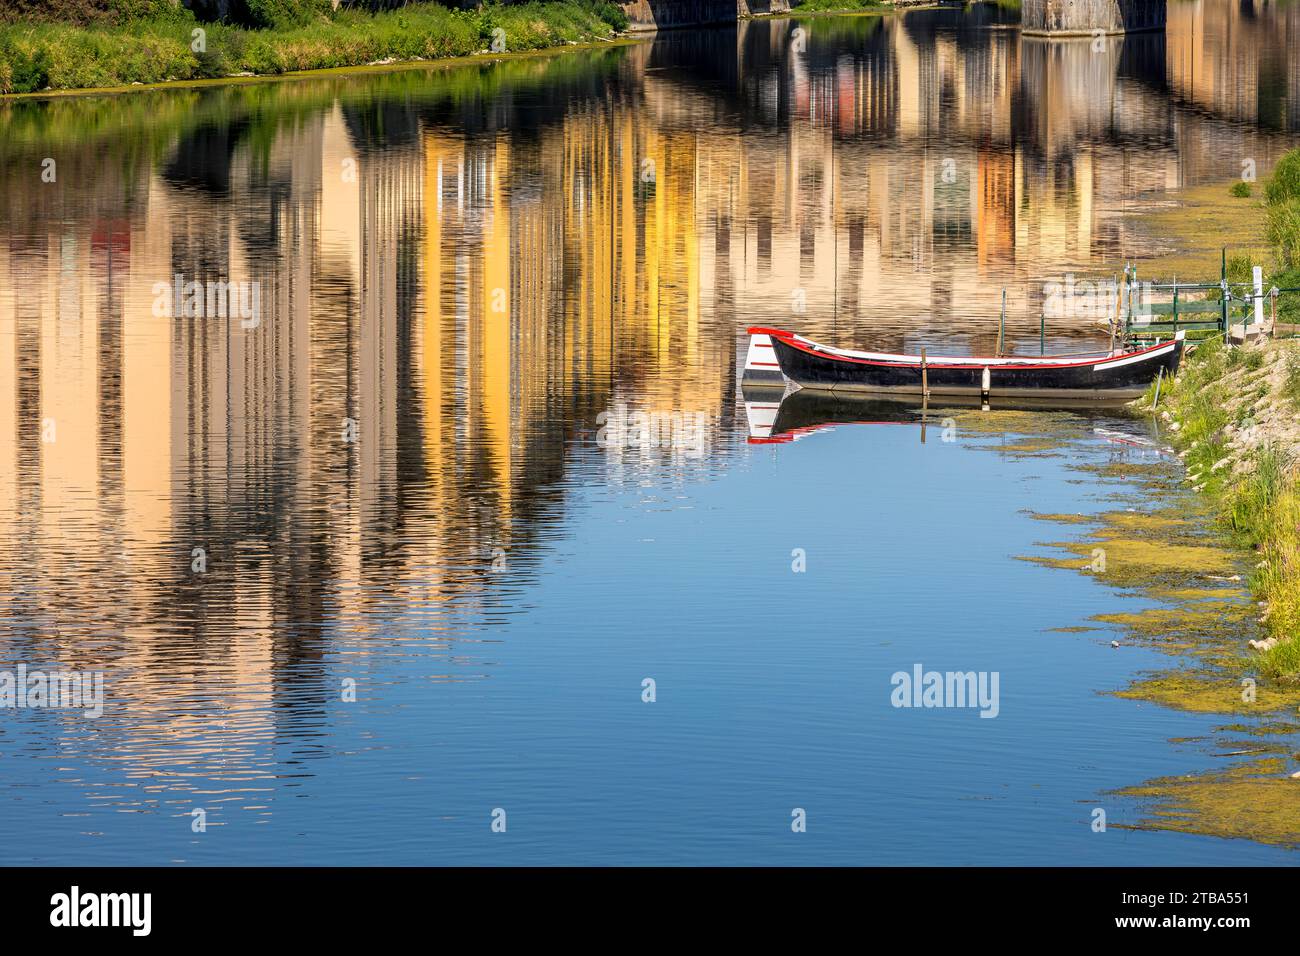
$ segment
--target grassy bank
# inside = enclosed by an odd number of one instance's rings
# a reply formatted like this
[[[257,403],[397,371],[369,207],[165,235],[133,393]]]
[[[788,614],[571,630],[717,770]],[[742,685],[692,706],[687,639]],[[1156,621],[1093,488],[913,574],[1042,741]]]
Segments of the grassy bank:
[[[1186,480],[1212,501],[1222,522],[1259,558],[1249,584],[1264,608],[1263,622],[1270,637],[1256,646],[1261,673],[1300,682],[1300,427],[1300,338],[1279,338],[1231,348],[1217,336],[1200,342],[1187,356],[1176,380],[1162,384],[1158,412],[1167,423],[1188,469]],[[1300,287],[1300,149],[1281,158],[1265,186],[1260,212],[1272,250],[1263,264],[1271,277],[1264,287]],[[1282,294],[1277,303],[1278,334],[1290,332],[1300,306],[1295,294]],[[1229,262],[1229,279],[1245,280],[1253,263],[1244,256]],[[1155,384],[1139,407],[1152,408]]]
[[[1177,379],[1162,386],[1158,411],[1167,423],[1188,469],[1186,480],[1213,502],[1220,519],[1259,559],[1249,583],[1256,598],[1265,603],[1264,623],[1270,636],[1260,649],[1260,671],[1270,676],[1300,679],[1300,431],[1295,426],[1300,413],[1300,340],[1277,340],[1231,350],[1217,338],[1204,341],[1187,357]],[[1141,404],[1149,409],[1154,395],[1150,393]]]
[[[392,12],[371,13],[360,10],[330,11],[328,3],[316,8],[293,0],[267,0],[249,5],[265,14],[255,25],[197,22],[187,10],[167,8],[162,14],[149,0],[110,0],[107,14],[82,17],[78,23],[24,19],[0,24],[0,93],[116,87],[134,84],[358,66],[379,61],[413,61],[468,55],[490,49],[496,52],[523,51],[609,38],[628,22],[618,7],[601,0],[555,0],[504,5],[488,4],[476,10],[453,10],[436,3],[415,3]]]

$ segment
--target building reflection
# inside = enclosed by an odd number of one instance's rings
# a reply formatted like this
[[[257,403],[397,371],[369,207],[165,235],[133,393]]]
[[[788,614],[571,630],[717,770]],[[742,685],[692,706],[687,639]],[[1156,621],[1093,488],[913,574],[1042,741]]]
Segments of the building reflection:
[[[1198,0],[1171,4],[1168,12],[1166,77],[1171,90],[1183,101],[1227,119],[1290,131],[1300,128],[1300,63],[1293,54],[1300,39],[1300,11],[1290,4],[1267,0],[1243,0],[1239,3],[1222,4]]]
[[[1069,270],[1108,269],[1137,250],[1116,210],[1130,196],[1236,175],[1214,157],[1252,156],[1263,172],[1300,129],[1296,72],[1285,56],[1297,13],[1289,6],[1173,4],[1167,37],[1108,40],[1105,47],[1024,41],[995,7],[840,20],[752,22],[564,60],[471,67],[453,76],[419,73],[187,94],[92,144],[59,141],[61,103],[46,104],[45,131],[5,146],[0,249],[0,537],[0,656],[112,667],[133,713],[128,748],[142,761],[156,735],[192,742],[217,765],[252,766],[211,743],[211,717],[226,717],[243,737],[294,733],[338,697],[331,642],[348,641],[354,659],[377,653],[403,627],[445,644],[448,676],[464,665],[447,629],[503,615],[564,523],[566,497],[577,480],[651,466],[686,476],[709,465],[596,447],[597,416],[618,404],[653,412],[705,412],[715,461],[732,453],[738,332],[749,323],[792,325],[832,340],[991,346],[1002,289],[1009,290],[1013,332],[1037,331],[1040,281]],[[155,315],[156,283],[185,280],[257,282],[263,311],[256,328],[226,319]],[[39,184],[39,159],[60,156],[58,187]]]

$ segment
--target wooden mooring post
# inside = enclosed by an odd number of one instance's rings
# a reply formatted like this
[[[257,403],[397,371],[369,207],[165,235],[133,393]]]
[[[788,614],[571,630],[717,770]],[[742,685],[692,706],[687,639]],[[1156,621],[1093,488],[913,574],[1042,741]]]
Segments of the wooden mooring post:
[[[998,338],[997,342],[996,357],[1002,357],[1005,341],[1006,296],[1005,286],[1002,290],[1002,300]]]
[[[1114,353],[1117,333],[1122,319],[1123,303],[1128,277],[1128,266],[1126,262],[1124,270],[1124,278],[1116,288],[1116,299],[1115,312],[1111,327],[1110,351]],[[1127,336],[1127,326],[1125,332]]]
[[[930,394],[928,383],[928,363],[927,350],[924,346],[921,351],[922,397],[921,443],[925,445],[927,434],[928,402]]]

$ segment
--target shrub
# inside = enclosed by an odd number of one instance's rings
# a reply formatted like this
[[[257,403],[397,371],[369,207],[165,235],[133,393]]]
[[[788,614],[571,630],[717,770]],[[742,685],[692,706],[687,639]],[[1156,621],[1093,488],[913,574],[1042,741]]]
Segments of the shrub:
[[[1300,353],[1293,350],[1286,357],[1285,377],[1283,389],[1283,394],[1292,401],[1300,404]]]
[[[1279,261],[1286,270],[1300,267],[1300,199],[1288,199],[1268,206],[1266,214],[1266,234],[1268,241],[1276,246]]]
[[[208,33],[205,51],[196,53],[197,65],[196,76],[203,78],[221,78],[244,70],[244,61],[248,44],[246,31],[215,24],[206,27]]]
[[[626,30],[629,24],[628,17],[618,5],[607,0],[587,0],[585,6],[598,17],[614,29],[620,32]]]
[[[493,33],[499,26],[492,7],[490,6],[485,6],[480,13],[478,32],[479,38],[489,43],[493,38]]]
[[[1238,180],[1230,189],[1231,195],[1238,198],[1249,198],[1252,194],[1252,190],[1251,186],[1248,182]]]
[[[1300,198],[1300,148],[1285,154],[1277,164],[1265,187],[1265,200],[1270,205],[1276,205]]]
[[[109,0],[108,4],[114,22],[148,21],[158,23],[177,23],[194,21],[194,14],[182,4],[171,0]]]
[[[110,0],[0,0],[0,23],[11,22],[60,22],[84,24],[111,18]]]
[[[51,23],[84,25],[96,23],[120,23],[144,20],[156,22],[183,22],[193,19],[193,14],[177,0],[0,0],[0,22]]]
[[[1287,153],[1280,159],[1265,186],[1266,220],[1266,234],[1269,242],[1276,246],[1279,261],[1284,270],[1300,266],[1300,148]]]
[[[21,45],[13,39],[0,34],[0,93],[16,93],[33,92],[45,89],[50,85],[50,55],[46,49],[38,45]]]

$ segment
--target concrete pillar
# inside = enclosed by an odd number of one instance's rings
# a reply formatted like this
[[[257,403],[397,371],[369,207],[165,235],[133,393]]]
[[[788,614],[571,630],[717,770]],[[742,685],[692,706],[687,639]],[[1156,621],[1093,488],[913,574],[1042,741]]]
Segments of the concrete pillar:
[[[768,14],[787,13],[791,10],[791,0],[737,0],[737,15],[742,18],[752,16]]]

